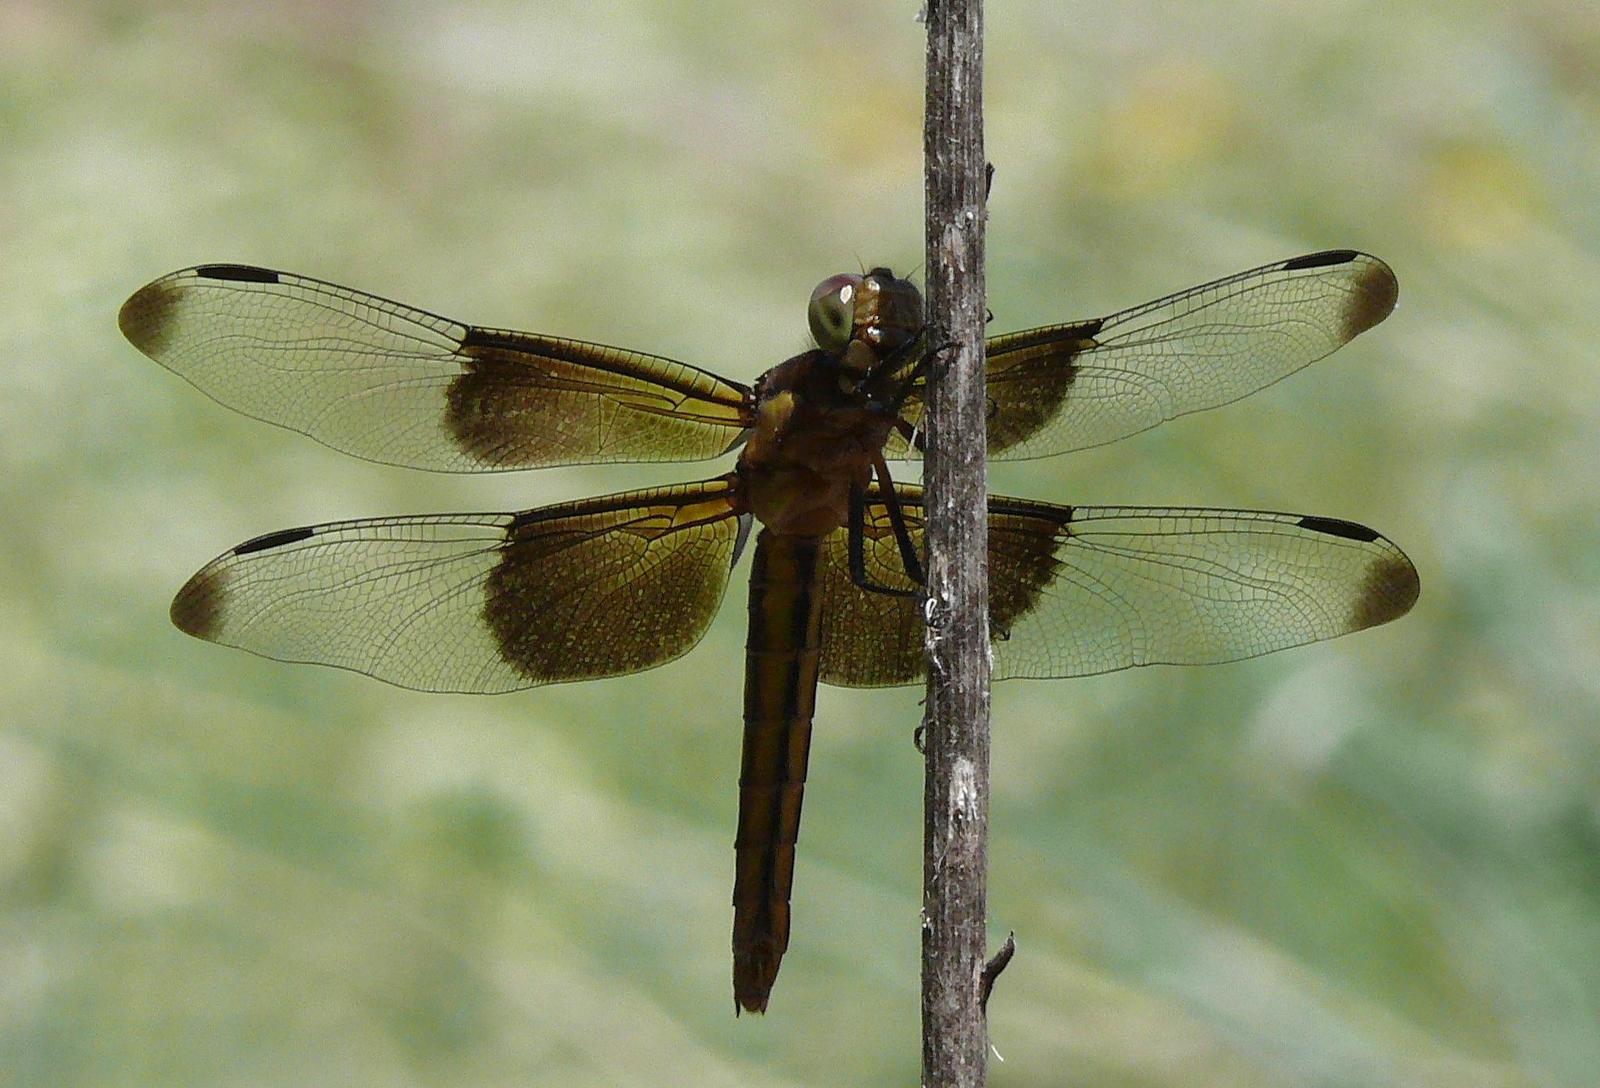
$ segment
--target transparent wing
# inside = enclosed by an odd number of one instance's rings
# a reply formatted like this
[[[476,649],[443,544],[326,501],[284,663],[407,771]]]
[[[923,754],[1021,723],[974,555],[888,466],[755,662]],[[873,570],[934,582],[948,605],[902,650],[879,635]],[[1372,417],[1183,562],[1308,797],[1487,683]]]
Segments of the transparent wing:
[[[721,603],[740,532],[731,476],[699,483],[585,500],[517,514],[463,514],[346,521],[271,533],[241,544],[198,571],[176,596],[171,611],[174,624],[191,635],[284,661],[317,663],[358,671],[401,686],[430,691],[496,693],[546,683],[602,677],[648,669],[682,655],[698,641]]]
[[[291,274],[240,265],[205,265],[172,273],[138,290],[118,315],[121,331],[136,347],[219,402],[258,419],[299,431],[346,453],[384,463],[441,471],[487,471],[597,462],[697,460],[728,451],[748,425],[748,387],[672,360],[578,341],[470,326],[351,289]]]
[[[1316,361],[1383,320],[1395,307],[1399,285],[1383,261],[1357,251],[1341,250],[1306,255],[1247,271],[1105,317],[996,336],[987,342],[989,456],[1016,459],[1046,456],[1105,444],[1180,416],[1231,403]],[[924,404],[913,394],[902,414],[919,425]],[[892,456],[908,456],[907,444],[896,435],[889,448]]]
[[[1252,511],[1125,507],[1069,507],[993,496],[990,501],[990,586],[995,678],[1080,676],[1151,664],[1208,664],[1251,657],[1385,623],[1409,611],[1419,592],[1418,574],[1401,549],[1373,530],[1339,519]],[[844,686],[874,686],[914,682],[923,675],[923,624],[917,600],[861,591],[849,581],[846,533],[841,529],[827,541],[822,578],[824,601],[823,681]],[[912,588],[903,570],[886,507],[872,495],[867,509],[866,562],[869,579],[891,587]],[[920,490],[897,484],[908,525],[920,550],[923,524]]]

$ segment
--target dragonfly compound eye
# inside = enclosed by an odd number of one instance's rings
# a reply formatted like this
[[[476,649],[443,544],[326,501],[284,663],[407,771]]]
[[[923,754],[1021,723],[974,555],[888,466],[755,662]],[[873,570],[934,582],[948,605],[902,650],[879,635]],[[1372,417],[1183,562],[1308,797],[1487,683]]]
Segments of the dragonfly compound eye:
[[[860,292],[862,277],[854,274],[839,274],[822,281],[813,292],[808,309],[808,320],[813,337],[818,346],[827,351],[836,353],[844,350],[851,340],[855,322],[856,306]]]

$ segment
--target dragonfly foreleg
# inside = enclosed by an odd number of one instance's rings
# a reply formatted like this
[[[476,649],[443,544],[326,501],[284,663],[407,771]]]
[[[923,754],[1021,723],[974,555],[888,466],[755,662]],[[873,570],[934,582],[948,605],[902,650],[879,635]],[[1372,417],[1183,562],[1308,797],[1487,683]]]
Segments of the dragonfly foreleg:
[[[880,454],[875,458],[874,469],[885,508],[888,514],[905,574],[919,588],[911,589],[891,587],[875,582],[868,577],[865,564],[865,542],[866,496],[864,487],[857,485],[851,487],[848,532],[849,565],[852,582],[862,590],[895,596],[916,598],[924,595],[925,571],[905,519],[893,482],[883,458]]]

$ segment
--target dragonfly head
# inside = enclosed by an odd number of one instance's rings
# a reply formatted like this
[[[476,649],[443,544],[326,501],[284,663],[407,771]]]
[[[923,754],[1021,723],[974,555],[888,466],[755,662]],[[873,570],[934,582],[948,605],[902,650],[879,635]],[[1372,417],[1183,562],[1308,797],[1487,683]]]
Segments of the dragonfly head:
[[[823,280],[813,292],[807,315],[815,342],[858,379],[865,376],[882,357],[909,344],[919,335],[924,321],[922,297],[916,286],[906,279],[897,278],[889,268],[877,267],[864,274],[843,273]]]

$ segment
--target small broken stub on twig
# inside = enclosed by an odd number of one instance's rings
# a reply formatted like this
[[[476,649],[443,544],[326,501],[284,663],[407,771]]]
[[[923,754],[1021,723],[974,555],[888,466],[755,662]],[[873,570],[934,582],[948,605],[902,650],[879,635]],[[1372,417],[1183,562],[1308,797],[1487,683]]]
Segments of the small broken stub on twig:
[[[994,956],[989,959],[982,970],[980,978],[980,1009],[986,1014],[987,1004],[996,979],[1006,968],[1016,951],[1014,933],[1008,933],[1007,938]]]

